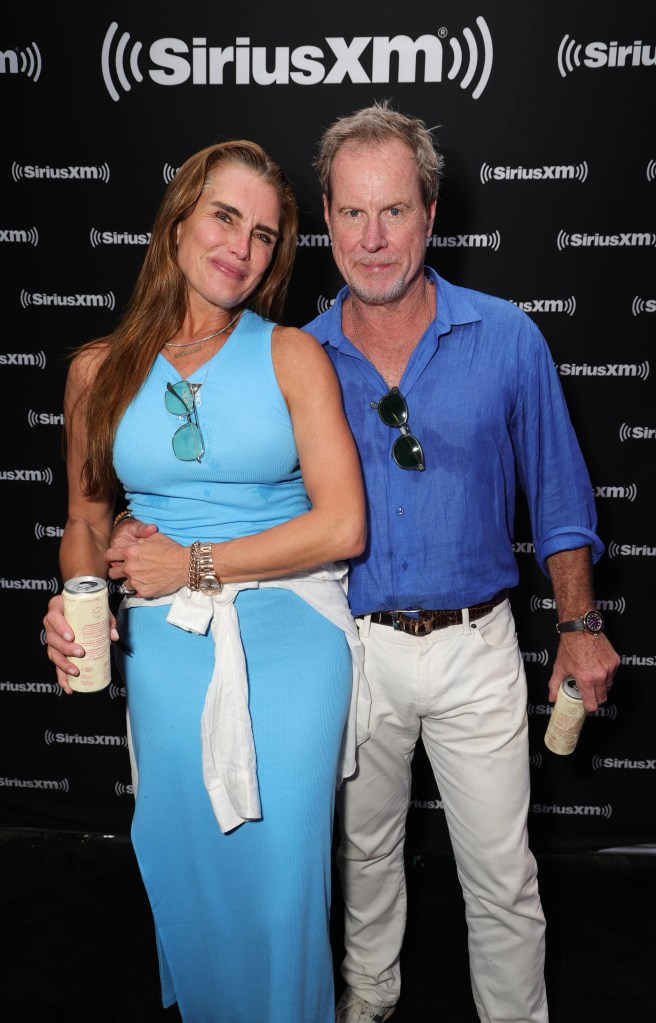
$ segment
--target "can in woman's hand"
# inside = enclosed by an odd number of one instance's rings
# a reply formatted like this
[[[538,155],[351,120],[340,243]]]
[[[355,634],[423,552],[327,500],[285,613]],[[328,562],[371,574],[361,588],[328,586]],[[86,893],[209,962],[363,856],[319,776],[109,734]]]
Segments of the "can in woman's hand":
[[[85,650],[85,656],[81,658],[72,657],[68,659],[79,668],[80,673],[77,677],[69,675],[68,680],[71,689],[80,692],[94,692],[107,687],[111,679],[108,588],[105,580],[99,577],[79,576],[65,582],[63,591],[64,607],[64,617],[73,631],[75,639]]]

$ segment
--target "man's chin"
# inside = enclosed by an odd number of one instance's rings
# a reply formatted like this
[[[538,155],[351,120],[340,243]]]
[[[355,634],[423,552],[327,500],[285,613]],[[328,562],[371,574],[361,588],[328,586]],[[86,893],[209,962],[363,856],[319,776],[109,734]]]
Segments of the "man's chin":
[[[361,302],[371,305],[384,305],[400,300],[408,289],[405,280],[385,281],[362,281],[358,279],[348,282],[351,293]]]

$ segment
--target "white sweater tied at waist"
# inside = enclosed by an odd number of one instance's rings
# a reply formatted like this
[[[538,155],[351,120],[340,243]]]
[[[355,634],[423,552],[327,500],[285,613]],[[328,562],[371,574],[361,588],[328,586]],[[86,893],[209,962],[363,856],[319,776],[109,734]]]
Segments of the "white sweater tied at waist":
[[[184,587],[173,594],[151,599],[132,596],[124,597],[121,607],[171,605],[166,621],[189,632],[205,634],[210,626],[215,645],[215,661],[201,719],[202,763],[204,782],[221,831],[225,833],[248,821],[261,819],[256,753],[248,704],[249,700],[247,672],[238,619],[234,602],[240,590],[271,587],[289,589],[344,632],[352,655],[353,681],[349,710],[341,744],[337,781],[338,785],[355,771],[357,746],[368,738],[370,691],[364,675],[364,650],[346,598],[346,564],[338,562],[283,578],[223,585],[220,595],[208,596]]]

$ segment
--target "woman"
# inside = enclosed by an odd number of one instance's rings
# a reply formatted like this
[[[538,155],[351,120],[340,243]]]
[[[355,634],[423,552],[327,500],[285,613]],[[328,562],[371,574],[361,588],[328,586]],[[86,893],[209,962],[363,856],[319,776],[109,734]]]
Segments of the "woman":
[[[352,692],[352,671],[346,610],[337,567],[327,564],[362,552],[365,528],[360,470],[330,362],[313,338],[266,319],[281,313],[296,247],[297,213],[293,193],[279,168],[251,141],[214,145],[187,160],[165,192],[129,311],[113,336],[84,346],[71,365],[65,396],[69,508],[60,554],[62,577],[108,574],[123,578],[131,591],[110,634],[120,641],[119,664],[126,681],[132,745],[138,784],[132,839],[155,918],[164,1006],[177,1002],[185,1023],[329,1023],[334,1017],[328,920],[333,795],[340,746]],[[62,598],[55,597],[45,619],[49,655],[65,692],[80,649],[62,615]],[[119,482],[126,492],[130,515],[153,525],[108,550]]]

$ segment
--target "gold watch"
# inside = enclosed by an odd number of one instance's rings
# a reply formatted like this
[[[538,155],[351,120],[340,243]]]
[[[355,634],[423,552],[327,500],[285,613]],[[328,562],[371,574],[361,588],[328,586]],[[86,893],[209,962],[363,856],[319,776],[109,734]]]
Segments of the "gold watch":
[[[200,542],[198,549],[198,590],[205,595],[214,596],[220,594],[223,589],[223,585],[215,570],[212,555],[212,544],[209,542]]]

